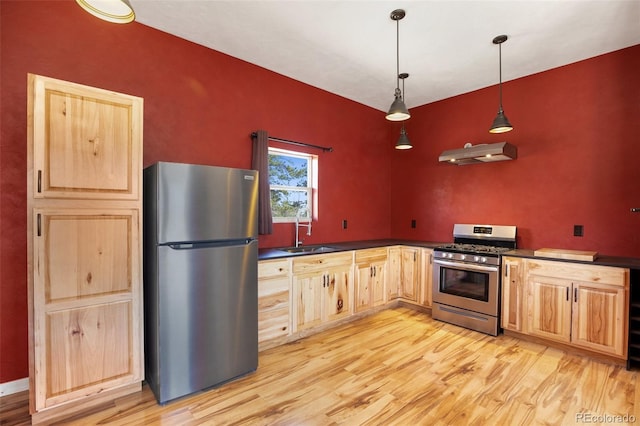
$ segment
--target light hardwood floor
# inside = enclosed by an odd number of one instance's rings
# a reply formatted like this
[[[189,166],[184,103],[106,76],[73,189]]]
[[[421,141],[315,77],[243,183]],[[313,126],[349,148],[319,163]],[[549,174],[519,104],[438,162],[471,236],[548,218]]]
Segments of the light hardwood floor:
[[[146,385],[141,393],[121,398],[102,410],[63,423],[81,425],[429,425],[560,425],[590,423],[622,423],[615,416],[636,416],[635,421],[640,422],[636,413],[639,403],[638,372],[503,335],[493,337],[432,320],[429,315],[404,307],[396,307],[296,342],[260,352],[258,371],[243,378],[215,389],[159,406]],[[29,424],[26,394],[4,397],[0,421],[2,425]]]

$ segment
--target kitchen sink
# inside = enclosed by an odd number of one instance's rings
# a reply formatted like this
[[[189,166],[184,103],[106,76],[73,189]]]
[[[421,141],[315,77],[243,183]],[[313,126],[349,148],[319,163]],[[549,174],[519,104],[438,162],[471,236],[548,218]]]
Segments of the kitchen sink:
[[[290,253],[316,253],[331,252],[337,250],[335,247],[321,245],[317,246],[303,246],[286,248],[278,249]]]

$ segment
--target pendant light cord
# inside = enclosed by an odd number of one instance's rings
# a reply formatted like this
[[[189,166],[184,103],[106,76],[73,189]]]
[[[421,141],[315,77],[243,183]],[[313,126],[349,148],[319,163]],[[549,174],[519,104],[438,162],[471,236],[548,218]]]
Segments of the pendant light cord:
[[[500,80],[499,89],[499,112],[503,112],[502,101],[502,85],[501,56],[501,49],[502,43],[500,43],[499,46],[499,82]]]
[[[397,55],[396,56],[397,71],[396,75],[397,79],[397,88],[398,92],[400,90],[399,85],[400,87],[399,66],[399,19],[396,20],[397,28],[397,35],[396,39],[397,43],[396,50]],[[403,93],[401,93],[401,99],[403,99]]]

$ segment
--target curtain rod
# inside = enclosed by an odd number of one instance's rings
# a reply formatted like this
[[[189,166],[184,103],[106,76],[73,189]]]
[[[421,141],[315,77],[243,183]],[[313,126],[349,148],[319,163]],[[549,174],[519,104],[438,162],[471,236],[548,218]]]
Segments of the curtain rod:
[[[332,152],[334,148],[330,147],[325,147],[306,143],[289,140],[268,136],[268,140],[282,143],[295,145],[299,146],[312,147],[310,148],[320,149],[324,152]],[[252,138],[257,137],[257,133],[254,132],[251,134]]]

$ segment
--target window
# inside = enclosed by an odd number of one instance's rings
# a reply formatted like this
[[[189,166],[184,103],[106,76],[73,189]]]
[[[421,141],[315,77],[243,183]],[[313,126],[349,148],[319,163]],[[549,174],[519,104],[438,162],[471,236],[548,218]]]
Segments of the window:
[[[297,216],[304,221],[310,221],[314,207],[313,203],[314,197],[314,190],[317,186],[317,156],[309,154],[290,151],[277,148],[269,148],[269,177],[273,222],[294,222]]]

